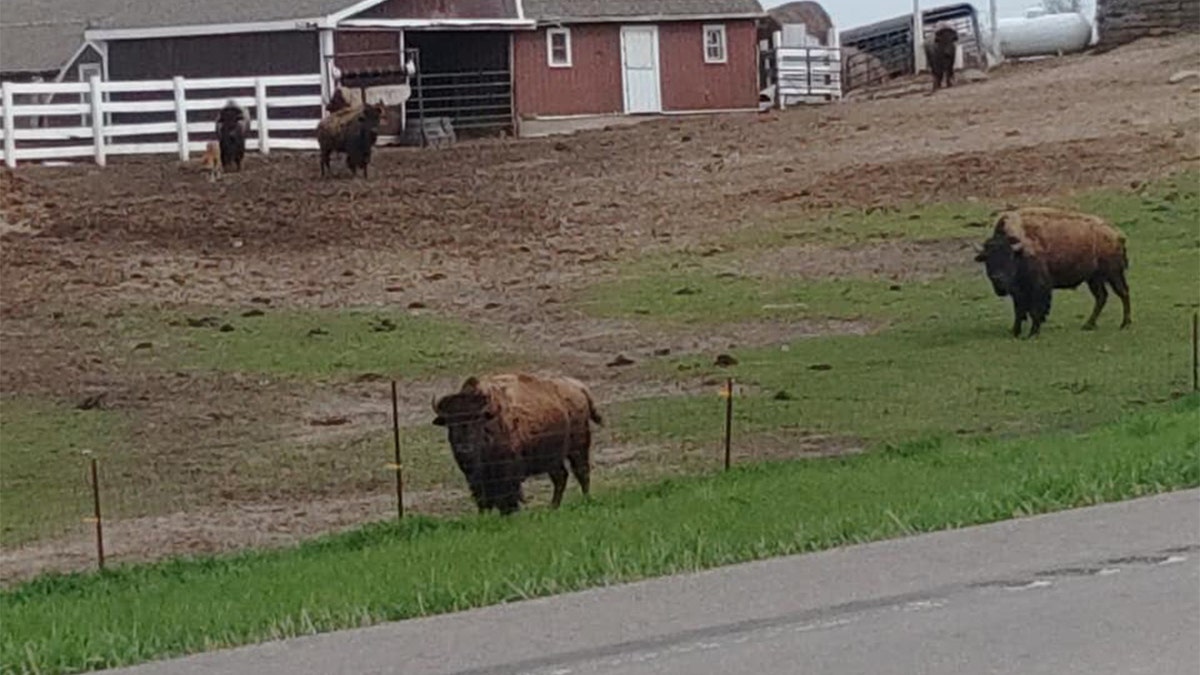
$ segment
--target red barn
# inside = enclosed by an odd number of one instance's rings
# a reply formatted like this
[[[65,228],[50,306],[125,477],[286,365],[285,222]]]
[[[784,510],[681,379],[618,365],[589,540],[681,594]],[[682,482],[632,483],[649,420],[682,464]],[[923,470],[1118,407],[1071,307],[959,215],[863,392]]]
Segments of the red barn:
[[[514,108],[519,119],[620,114],[650,114],[744,110],[757,110],[759,95],[758,27],[769,19],[757,0],[523,0],[524,18],[536,22],[536,31],[515,31],[513,45]]]

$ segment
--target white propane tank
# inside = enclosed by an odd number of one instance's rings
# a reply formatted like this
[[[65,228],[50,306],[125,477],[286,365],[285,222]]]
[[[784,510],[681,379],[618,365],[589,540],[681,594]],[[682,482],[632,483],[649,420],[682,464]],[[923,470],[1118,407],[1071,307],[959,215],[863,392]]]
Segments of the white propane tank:
[[[1023,18],[1007,18],[997,20],[997,38],[1002,56],[1009,58],[1017,58],[1063,54],[1081,51],[1087,47],[1092,37],[1091,23],[1082,15],[1077,13],[1062,13]]]

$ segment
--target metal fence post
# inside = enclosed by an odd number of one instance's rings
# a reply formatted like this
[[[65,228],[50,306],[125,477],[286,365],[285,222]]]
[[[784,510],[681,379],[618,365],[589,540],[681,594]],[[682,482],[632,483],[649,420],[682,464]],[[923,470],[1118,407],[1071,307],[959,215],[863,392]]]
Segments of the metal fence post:
[[[184,78],[176,75],[173,79],[174,89],[174,100],[177,130],[177,138],[180,161],[185,162],[189,159],[189,140],[185,83]]]
[[[724,456],[724,468],[727,472],[731,466],[731,435],[733,404],[733,379],[728,377],[724,394],[725,394],[726,401],[725,412]]]
[[[91,456],[90,461],[90,467],[93,498],[93,519],[95,523],[97,553],[98,557],[98,565],[101,570],[104,570],[105,558],[103,543],[102,522],[100,499],[100,491],[98,479],[98,462],[96,456]]]
[[[8,168],[13,169],[17,167],[15,140],[15,117],[13,93],[8,83],[0,82],[0,97],[2,97],[3,113],[3,126],[4,138],[3,142],[5,162]]]
[[[397,384],[394,379],[391,383],[392,411],[394,446],[394,468],[396,476],[396,483],[398,518],[402,520],[404,516],[403,493],[403,480],[400,441],[398,413],[398,399]]]
[[[266,85],[261,78],[256,78],[255,83],[256,113],[256,117],[259,145],[259,152],[264,155],[270,154],[269,133],[268,127],[267,94]]]

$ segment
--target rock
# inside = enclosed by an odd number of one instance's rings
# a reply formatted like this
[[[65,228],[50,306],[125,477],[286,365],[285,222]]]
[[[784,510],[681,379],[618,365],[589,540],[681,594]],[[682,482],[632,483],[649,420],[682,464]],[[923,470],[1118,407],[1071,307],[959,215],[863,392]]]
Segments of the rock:
[[[1004,134],[1007,137],[1012,137],[1021,136],[1021,131],[1014,129],[1006,130]]]
[[[609,367],[620,367],[634,364],[635,362],[622,354],[618,354],[613,360],[606,364]]]
[[[224,323],[226,324],[221,325],[219,329],[220,332],[233,332],[235,329],[233,325],[228,323]]]
[[[730,367],[738,364],[738,360],[733,356],[729,354],[722,353],[717,356],[715,360],[715,365],[719,367]]]
[[[674,294],[681,296],[696,295],[700,293],[700,291],[696,289],[689,287],[684,287],[675,291]]]
[[[147,341],[143,341],[136,344],[133,349],[136,351],[137,350],[151,349],[153,347],[152,342]]]
[[[669,348],[659,348],[654,351],[654,355],[659,357],[666,356],[670,355],[672,350]]]
[[[809,370],[820,371],[828,371],[832,369],[832,365],[828,364],[814,364],[809,366]]]
[[[260,296],[256,296],[251,298],[250,302],[257,304],[267,305],[271,305],[271,300],[268,298]]]
[[[256,309],[251,309],[243,312],[241,316],[247,318],[263,316],[265,314],[262,310]]]
[[[327,417],[311,419],[309,423],[313,426],[338,426],[347,424],[351,421],[348,417],[342,416],[330,416]]]
[[[988,80],[989,78],[988,74],[984,71],[972,68],[970,69],[963,69],[957,73],[956,78],[969,83],[984,81]]]
[[[1200,70],[1182,70],[1176,72],[1169,76],[1168,81],[1169,84],[1177,84],[1192,78],[1200,79]]]
[[[412,301],[407,306],[408,309],[422,309],[427,307],[427,305],[420,301]]]
[[[773,395],[773,400],[786,401],[794,400],[794,396],[789,392],[785,390],[780,390]]]
[[[107,396],[107,392],[101,392],[101,393],[93,395],[87,397],[76,406],[77,409],[82,410],[88,410],[102,408],[103,399]]]

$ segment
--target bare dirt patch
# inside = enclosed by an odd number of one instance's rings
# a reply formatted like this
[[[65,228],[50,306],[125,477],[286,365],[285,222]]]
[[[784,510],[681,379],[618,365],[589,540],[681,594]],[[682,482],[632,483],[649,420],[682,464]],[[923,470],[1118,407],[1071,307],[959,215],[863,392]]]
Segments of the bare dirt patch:
[[[744,262],[742,266],[745,270],[762,270],[764,276],[773,277],[815,279],[846,278],[884,279],[898,282],[930,280],[977,267],[973,261],[974,243],[964,240],[917,241],[889,241],[838,247],[816,246],[788,246],[764,253]]]
[[[297,495],[278,489],[220,497],[223,465],[278,442],[327,443],[365,433],[385,422],[388,404],[385,383],[339,381],[304,385],[242,373],[177,374],[147,369],[135,344],[111,344],[105,315],[132,307],[207,304],[234,308],[379,306],[435,313],[496,330],[534,356],[532,365],[573,373],[593,383],[604,403],[677,390],[677,385],[648,380],[644,369],[607,366],[620,353],[634,360],[784,342],[811,334],[864,332],[873,326],[827,322],[765,322],[691,331],[591,319],[563,305],[578,289],[615,273],[618,263],[643,254],[679,250],[769,222],[827,213],[832,209],[964,200],[1014,203],[1098,187],[1122,187],[1200,164],[1200,104],[1187,85],[1168,84],[1167,74],[1200,64],[1189,37],[1143,41],[1101,56],[1085,55],[1001,69],[986,82],[926,96],[850,103],[769,113],[659,120],[617,129],[582,132],[568,138],[480,141],[438,150],[382,149],[368,180],[320,180],[315,155],[283,153],[250,159],[244,172],[210,185],[200,173],[164,157],[117,160],[108,167],[24,167],[0,175],[0,297],[2,394],[74,402],[105,390],[106,403],[137,421],[133,444],[168,487],[212,502],[212,540],[252,546],[265,525],[218,504],[251,504],[267,495],[288,504],[372,498],[382,479],[345,478],[334,485],[308,485]],[[961,254],[950,244],[887,243],[861,248],[775,251],[761,265],[800,277],[867,275],[904,280],[954,272]],[[111,531],[145,556],[193,550],[187,524],[169,518],[155,526],[156,538],[136,538],[143,524]],[[425,421],[431,393],[462,382],[452,377],[408,385],[401,407],[405,421]],[[348,509],[345,516],[305,519],[297,537],[360,521],[373,511]],[[6,551],[1,577],[54,566],[38,556]],[[90,546],[83,537],[47,545],[65,550]],[[346,415],[348,425],[312,423]],[[779,447],[803,447],[803,440],[787,437]]]

